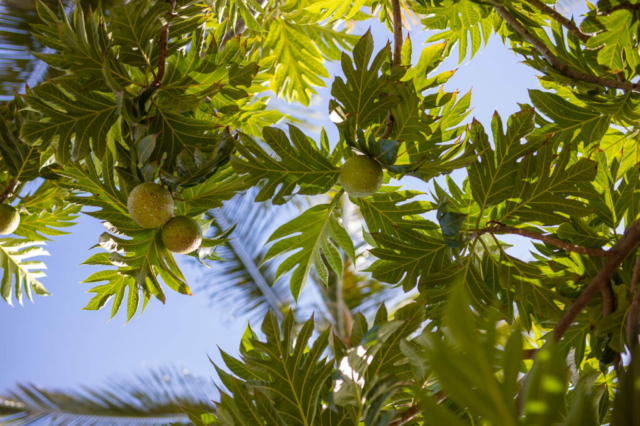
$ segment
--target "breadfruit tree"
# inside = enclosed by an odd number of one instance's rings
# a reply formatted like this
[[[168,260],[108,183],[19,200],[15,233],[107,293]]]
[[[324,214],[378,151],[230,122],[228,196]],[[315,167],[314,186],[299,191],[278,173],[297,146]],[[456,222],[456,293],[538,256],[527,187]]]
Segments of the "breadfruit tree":
[[[283,208],[297,202],[306,208],[271,233],[259,260],[275,266],[267,279],[257,280],[262,264],[248,272],[270,307],[259,332],[250,328],[241,336],[240,359],[223,353],[226,368],[217,365],[221,389],[214,413],[187,410],[193,424],[310,426],[315,425],[640,425],[640,354],[638,347],[640,307],[640,165],[640,2],[599,0],[575,20],[562,15],[550,0],[435,0],[307,1],[141,0],[103,9],[54,10],[38,2],[41,23],[32,27],[37,41],[52,51],[35,55],[58,72],[1,108],[0,225],[1,294],[8,304],[48,293],[43,284],[42,244],[70,228],[81,211],[104,224],[106,231],[86,244],[98,244],[85,263],[101,267],[84,281],[95,284],[86,310],[124,310],[127,322],[153,298],[165,302],[167,291],[192,294],[177,261],[182,254],[207,264],[225,262],[220,253],[231,246],[241,259],[250,258],[237,243],[242,210],[223,210],[240,199]],[[496,113],[489,127],[472,118],[470,95],[442,89],[456,71],[437,68],[451,54],[461,61],[471,59],[493,35],[492,43],[504,43],[541,76],[520,111],[506,118]],[[267,105],[273,96],[308,107],[319,87],[331,87],[329,110],[340,136],[332,140],[324,130],[316,141],[291,116]],[[325,322],[293,311],[309,282],[318,287],[329,313]],[[434,33],[415,62],[406,25],[412,18]],[[388,28],[391,43],[374,47],[372,32],[349,31],[375,18]],[[517,257],[503,238],[510,233],[531,242],[531,256]],[[293,310],[275,300],[274,282],[287,282]],[[405,295],[380,304],[378,296],[395,287]],[[401,188],[408,177],[421,181],[424,192]],[[340,60],[341,76],[330,76],[326,63]],[[369,300],[376,300],[374,308],[357,312]],[[347,209],[358,218],[350,227]]]

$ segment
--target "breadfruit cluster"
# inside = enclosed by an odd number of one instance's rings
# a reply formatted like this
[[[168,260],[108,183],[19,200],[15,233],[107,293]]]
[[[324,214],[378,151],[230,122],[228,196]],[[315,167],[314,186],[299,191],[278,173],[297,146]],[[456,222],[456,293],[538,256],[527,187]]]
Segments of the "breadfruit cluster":
[[[187,254],[192,252],[200,246],[202,241],[202,230],[199,224],[192,218],[185,216],[173,217],[174,200],[170,192],[160,185],[153,183],[142,183],[134,188],[129,195],[127,205],[130,216],[135,223],[143,228],[162,228],[162,240],[165,247],[172,252],[180,254]]]

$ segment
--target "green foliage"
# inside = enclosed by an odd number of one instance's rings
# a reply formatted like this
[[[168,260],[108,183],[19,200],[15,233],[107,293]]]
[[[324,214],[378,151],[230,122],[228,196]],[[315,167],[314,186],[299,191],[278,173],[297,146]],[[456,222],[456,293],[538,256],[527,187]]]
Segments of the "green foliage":
[[[130,190],[144,181],[164,185],[175,199],[175,213],[196,220],[206,236],[191,257],[225,276],[208,285],[219,301],[240,303],[242,313],[270,307],[262,326],[263,339],[249,327],[242,339],[240,359],[221,353],[229,372],[217,368],[224,387],[215,410],[187,406],[186,415],[195,425],[400,425],[633,424],[637,376],[637,286],[635,226],[640,215],[640,101],[638,97],[638,9],[634,3],[604,0],[590,6],[579,28],[548,5],[537,1],[481,2],[469,0],[366,1],[144,1],[85,11],[78,5],[70,16],[36,3],[41,22],[33,27],[36,39],[51,51],[35,55],[58,72],[0,109],[0,202],[16,207],[22,220],[14,235],[0,240],[1,294],[7,302],[46,293],[39,280],[45,265],[31,257],[47,254],[40,245],[66,233],[81,211],[107,227],[86,263],[97,268],[84,282],[97,284],[86,310],[100,310],[112,299],[111,316],[124,309],[128,321],[154,297],[165,302],[165,286],[181,294],[192,294],[175,256],[163,246],[160,229],[141,229],[129,218],[126,203]],[[474,57],[493,32],[540,75],[540,88],[529,89],[529,100],[504,122],[497,111],[489,124],[469,119],[472,94],[446,90],[456,70],[437,70],[457,48],[459,62]],[[348,33],[357,22],[376,17],[393,31],[393,8],[434,31],[414,64],[412,38],[375,50],[373,28],[360,36]],[[369,197],[348,199],[340,186],[340,169],[354,155],[369,155],[383,167],[385,186]],[[307,117],[294,117],[267,106],[276,95],[309,107],[319,87],[331,84],[329,111],[339,134],[333,141],[323,129],[317,142]],[[304,287],[310,283],[322,297],[313,303],[319,314],[307,319]],[[635,351],[628,368],[618,362],[626,347]],[[340,60],[342,74],[333,77],[325,63]],[[514,243],[504,233],[532,239],[533,244]],[[421,190],[400,186],[418,182]]]
[[[326,156],[328,152],[318,150],[314,143],[297,128],[290,125],[290,141],[282,130],[275,128],[265,127],[263,131],[264,140],[280,159],[275,159],[271,156],[255,141],[245,135],[240,135],[240,142],[236,143],[236,147],[242,159],[235,156],[231,160],[235,171],[240,175],[247,175],[245,181],[248,186],[253,186],[267,180],[254,201],[264,201],[273,199],[274,204],[281,204],[290,199],[296,187],[300,188],[297,194],[303,195],[315,195],[327,192],[336,181],[339,171]]]
[[[350,236],[338,221],[339,217],[336,207],[342,196],[342,191],[333,197],[331,204],[323,204],[312,207],[296,218],[278,228],[269,238],[268,242],[274,242],[265,255],[263,262],[291,251],[296,251],[279,265],[275,276],[276,280],[284,274],[293,270],[290,280],[290,286],[293,297],[297,299],[305,285],[311,266],[326,284],[330,269],[337,273],[343,271],[343,261],[339,248],[343,250],[351,259],[355,261],[355,253],[352,240]]]

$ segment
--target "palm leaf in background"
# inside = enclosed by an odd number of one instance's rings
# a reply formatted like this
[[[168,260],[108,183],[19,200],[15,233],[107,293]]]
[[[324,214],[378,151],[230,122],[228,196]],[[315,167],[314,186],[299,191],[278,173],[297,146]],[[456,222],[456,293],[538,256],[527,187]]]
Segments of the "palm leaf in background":
[[[274,206],[270,203],[257,203],[253,201],[257,193],[253,188],[246,193],[238,195],[228,202],[220,209],[210,211],[220,232],[237,222],[229,244],[219,248],[218,253],[225,261],[214,264],[211,270],[205,272],[202,278],[203,284],[201,288],[208,292],[212,303],[221,306],[231,306],[234,315],[250,314],[252,316],[261,317],[265,315],[268,309],[272,309],[281,318],[293,302],[286,280],[274,281],[277,263],[261,264],[266,252],[264,246],[269,236],[280,222],[297,215],[297,209],[291,204],[279,207]]]
[[[148,371],[127,380],[115,380],[101,387],[93,388],[85,387],[75,390],[60,390],[44,389],[32,384],[18,384],[16,390],[4,396],[0,395],[0,424],[16,426],[23,425],[75,425],[80,426],[123,425],[127,426],[144,425],[190,424],[185,410],[214,412],[215,409],[211,399],[218,395],[215,385],[209,380],[195,376],[187,371],[174,367],[165,367]]]
[[[286,222],[319,200],[296,197],[291,202],[281,206],[275,206],[269,203],[257,203],[253,201],[259,189],[251,188],[247,193],[240,195],[225,203],[223,208],[209,212],[221,230],[236,224],[230,244],[219,248],[217,254],[225,261],[214,263],[211,269],[203,274],[201,289],[209,294],[213,305],[231,307],[233,317],[248,314],[252,319],[262,318],[270,308],[282,319],[287,310],[295,307],[296,318],[308,316],[313,312],[320,330],[332,324],[344,336],[345,330],[351,330],[352,315],[359,311],[368,316],[375,314],[375,309],[384,300],[399,301],[397,289],[373,279],[369,273],[363,272],[371,262],[366,258],[367,247],[361,235],[363,219],[358,210],[345,196],[341,202],[343,224],[356,244],[358,270],[343,252],[343,269],[340,276],[330,269],[327,285],[315,272],[311,276],[311,291],[302,294],[298,304],[294,306],[286,277],[275,282],[275,273],[279,264],[278,259],[262,264],[266,252],[265,243],[277,227]]]

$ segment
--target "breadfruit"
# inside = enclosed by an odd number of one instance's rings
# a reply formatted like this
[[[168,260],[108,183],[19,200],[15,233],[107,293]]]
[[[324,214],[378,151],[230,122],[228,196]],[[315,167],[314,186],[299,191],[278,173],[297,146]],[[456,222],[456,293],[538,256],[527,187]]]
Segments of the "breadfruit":
[[[13,207],[7,204],[0,204],[0,235],[5,235],[12,234],[18,227],[20,223],[20,216],[17,210]]]
[[[134,222],[143,228],[158,228],[166,224],[173,215],[174,201],[169,191],[160,185],[153,183],[142,183],[134,188],[129,194],[127,204],[129,214]]]
[[[353,197],[360,198],[367,197],[376,193],[382,184],[383,178],[383,170],[380,164],[371,157],[363,155],[358,155],[350,158],[345,162],[341,169],[339,178],[342,186],[349,195]]]
[[[200,246],[202,241],[202,230],[199,224],[193,219],[187,216],[176,216],[163,226],[162,231],[162,240],[165,247],[172,252],[179,254],[187,254],[192,252]]]

